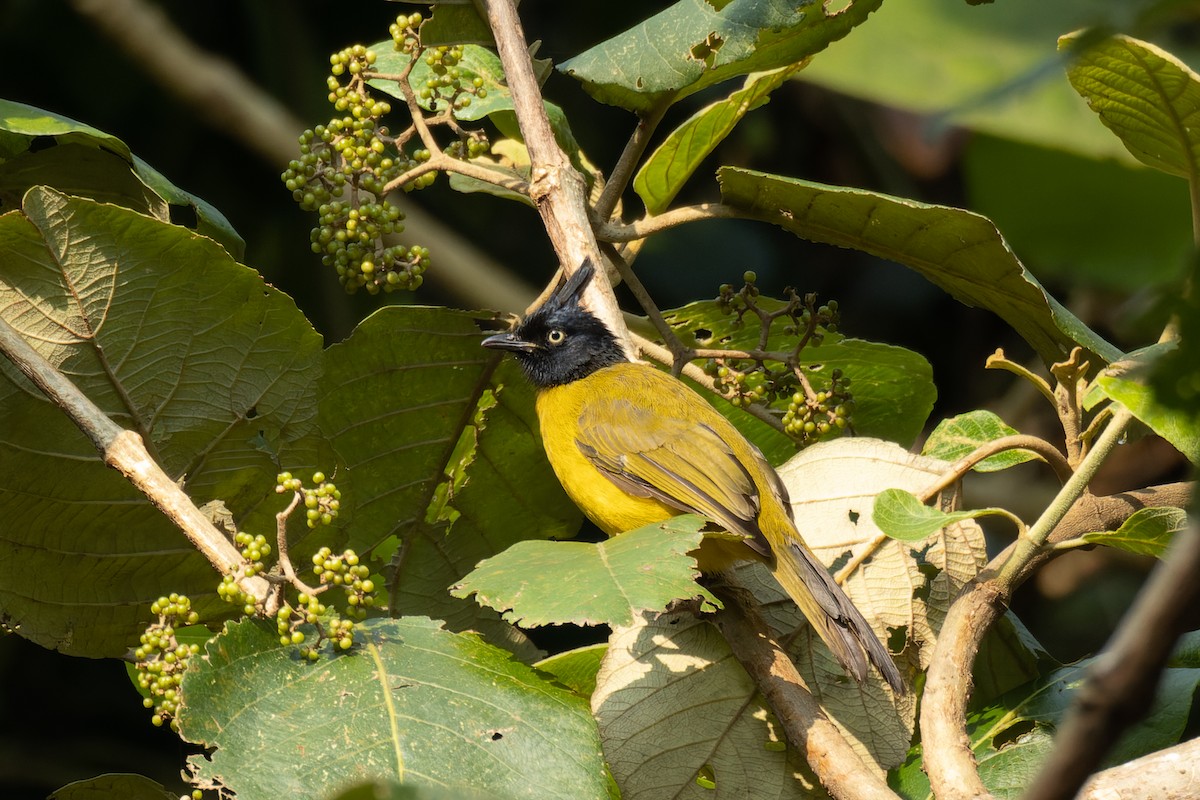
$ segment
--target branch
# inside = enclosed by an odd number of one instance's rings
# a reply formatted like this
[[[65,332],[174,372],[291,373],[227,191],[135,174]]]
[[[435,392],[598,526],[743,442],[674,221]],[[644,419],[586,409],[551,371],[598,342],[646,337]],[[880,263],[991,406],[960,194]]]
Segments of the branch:
[[[531,160],[530,194],[536,205],[561,265],[568,274],[588,259],[599,265],[604,263],[589,219],[587,183],[555,140],[545,109],[514,0],[485,0],[488,19],[513,99],[516,117]],[[636,352],[608,281],[591,281],[585,292],[585,303],[620,340],[628,356]]]
[[[1043,550],[1027,561],[1004,584],[996,579],[1001,568],[1009,563],[1019,543],[1015,543],[994,558],[984,570],[963,589],[950,608],[938,636],[927,675],[920,720],[923,742],[924,764],[935,796],[941,800],[962,800],[991,797],[978,776],[975,760],[965,732],[967,702],[970,695],[972,669],[979,645],[987,631],[1008,606],[1015,588],[1055,553]],[[1184,506],[1194,487],[1191,483],[1177,483],[1104,497],[1086,495],[1062,519],[1046,540],[1050,544],[1078,537],[1081,533],[1114,527],[1140,508],[1165,505]]]
[[[1194,522],[1189,528],[1177,533],[1164,561],[1156,568],[1108,644],[1091,667],[1056,737],[1054,751],[1023,798],[1027,800],[1067,800],[1074,797],[1090,774],[1126,728],[1145,715],[1152,702],[1159,679],[1188,614],[1200,595],[1200,526]]]
[[[137,433],[121,428],[41,355],[4,319],[0,318],[0,351],[76,424],[101,455],[106,465],[119,471],[186,535],[191,542],[222,575],[236,575],[244,562],[237,548],[195,505],[174,480],[167,476],[148,453],[142,439]],[[261,602],[268,597],[269,583],[261,577],[244,577],[237,582],[241,589]]]
[[[1144,798],[1190,798],[1200,796],[1200,737],[1188,741],[1095,774],[1078,795],[1079,800],[1140,800]]]
[[[756,219],[752,214],[720,203],[704,203],[696,205],[674,208],[656,216],[644,218],[635,222],[626,224],[611,221],[599,226],[596,235],[603,240],[611,242],[626,242],[642,239],[659,232],[691,222],[717,218],[731,218]]]
[[[179,31],[161,9],[142,0],[71,0],[75,11],[90,21],[168,92],[192,108],[196,117],[243,144],[279,171],[298,155],[297,136],[308,126],[246,77],[234,65],[198,47]],[[422,209],[403,193],[393,193],[387,199],[404,213],[408,229],[420,232],[421,242],[434,251],[438,267],[425,275],[427,282],[444,287],[471,307],[515,311],[525,307],[534,293],[532,289],[450,227]]]
[[[868,768],[813,698],[786,652],[770,635],[764,621],[736,595],[725,593],[725,607],[714,620],[737,658],[762,693],[786,732],[788,741],[801,752],[831,796],[837,800],[897,800],[897,796],[878,772]]]

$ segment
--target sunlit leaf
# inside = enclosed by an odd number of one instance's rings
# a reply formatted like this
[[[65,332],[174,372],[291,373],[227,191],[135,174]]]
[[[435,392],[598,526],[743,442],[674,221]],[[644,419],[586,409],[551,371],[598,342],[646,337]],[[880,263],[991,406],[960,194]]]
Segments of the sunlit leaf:
[[[946,419],[939,423],[924,444],[921,454],[949,462],[953,462],[968,455],[989,442],[1019,433],[992,412],[981,409]],[[1027,450],[1007,450],[984,459],[973,466],[973,470],[980,472],[990,472],[1002,470],[1032,460],[1040,460],[1039,456]]]
[[[1133,553],[1162,558],[1176,533],[1187,527],[1187,513],[1182,509],[1170,507],[1151,507],[1140,509],[1126,519],[1116,531],[1085,533],[1082,538],[1086,541],[1115,547]]]
[[[903,490],[890,488],[881,492],[876,498],[872,513],[873,522],[891,538],[909,542],[919,542],[949,525],[971,519],[1000,513],[998,509],[981,509],[947,512],[923,504],[915,495]]]
[[[995,226],[988,219],[961,209],[932,205],[864,190],[832,186],[726,166],[719,171],[724,202],[780,226],[805,239],[856,249],[908,266],[967,305],[990,309],[1015,329],[1048,364],[1063,360],[1074,346],[1081,346],[1108,363],[1122,354],[1050,296],[1016,258]]]
[[[720,607],[714,596],[694,582],[697,575],[695,559],[686,553],[699,547],[704,520],[693,516],[682,516],[622,534],[599,543],[524,541],[481,563],[454,588],[454,594],[462,598],[474,593],[480,604],[502,611],[504,619],[529,627],[568,623],[624,625],[629,624],[640,610],[663,611],[672,600],[701,597],[709,608]]]
[[[356,648],[336,656],[328,649],[315,664],[300,657],[295,647],[279,647],[274,625],[245,621],[227,627],[185,676],[179,724],[182,737],[210,749],[209,754],[190,757],[188,766],[199,780],[218,780],[241,800],[275,800],[281,797],[317,797],[359,781],[392,781],[437,789],[462,787],[507,798],[606,798],[604,769],[596,729],[585,701],[472,634],[452,634],[426,618],[372,620],[356,626]]]

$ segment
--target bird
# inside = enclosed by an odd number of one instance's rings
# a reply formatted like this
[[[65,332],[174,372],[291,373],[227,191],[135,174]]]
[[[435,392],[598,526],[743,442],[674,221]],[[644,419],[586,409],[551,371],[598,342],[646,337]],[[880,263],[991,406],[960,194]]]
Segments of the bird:
[[[890,654],[862,615],[807,546],[798,531],[785,485],[757,448],[695,390],[661,369],[628,359],[616,335],[580,301],[596,269],[588,259],[510,331],[483,339],[483,347],[513,353],[536,392],[535,406],[546,456],[569,498],[609,537],[685,513],[699,515],[742,539],[706,538],[696,556],[701,573],[716,573],[741,560],[764,562],[849,675],[862,685],[872,664],[897,694],[905,691],[904,681]]]

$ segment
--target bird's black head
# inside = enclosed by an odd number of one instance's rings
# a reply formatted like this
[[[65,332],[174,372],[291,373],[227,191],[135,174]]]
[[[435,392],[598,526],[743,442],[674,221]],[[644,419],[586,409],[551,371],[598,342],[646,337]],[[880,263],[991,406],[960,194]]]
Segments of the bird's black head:
[[[483,341],[483,346],[513,352],[522,366],[530,382],[540,389],[574,382],[606,366],[626,361],[625,356],[614,334],[597,318],[580,305],[581,294],[594,273],[594,266],[587,260],[566,282],[562,283],[548,299],[509,333],[492,336]]]

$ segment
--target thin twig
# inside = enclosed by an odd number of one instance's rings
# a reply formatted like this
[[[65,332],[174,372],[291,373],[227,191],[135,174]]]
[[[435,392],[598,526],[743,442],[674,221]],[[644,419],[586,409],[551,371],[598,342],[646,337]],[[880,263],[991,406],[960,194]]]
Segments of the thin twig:
[[[629,223],[610,222],[600,225],[596,233],[599,238],[611,242],[625,242],[642,239],[659,232],[692,222],[717,218],[734,218],[755,219],[753,214],[719,203],[704,203],[695,205],[675,208],[656,216],[648,217]]]
[[[654,131],[672,102],[669,98],[661,101],[652,109],[640,117],[636,127],[614,167],[595,205],[595,216],[599,221],[604,222],[609,220],[647,146]]]
[[[291,514],[298,506],[302,498],[302,493],[294,490],[292,500],[287,507],[276,514],[277,526],[277,539],[276,548],[278,563],[282,570],[284,578],[301,593],[307,593],[310,597],[315,596],[328,589],[329,585],[314,588],[309,586],[300,579],[291,562],[287,537],[287,522]]]
[[[1011,450],[1028,450],[1042,457],[1051,467],[1061,482],[1065,483],[1072,476],[1072,471],[1064,456],[1052,445],[1039,437],[1017,434],[996,439],[982,445],[972,452],[952,464],[940,475],[936,481],[917,495],[925,503],[950,485],[959,480],[978,463],[994,455]]]

